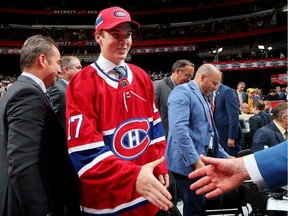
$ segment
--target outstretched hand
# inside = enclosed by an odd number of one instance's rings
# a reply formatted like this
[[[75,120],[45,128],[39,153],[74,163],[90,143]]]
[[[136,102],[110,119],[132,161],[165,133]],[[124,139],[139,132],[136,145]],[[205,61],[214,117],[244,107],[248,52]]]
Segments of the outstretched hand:
[[[196,190],[196,194],[200,194],[207,193],[205,198],[212,198],[224,193],[232,190],[238,187],[244,181],[250,178],[248,174],[244,165],[243,158],[227,159],[222,159],[212,158],[201,155],[200,160],[206,164],[210,164],[210,165],[203,167],[192,172],[187,176],[192,179],[199,177],[203,177],[197,181],[190,186],[190,190]]]
[[[171,201],[172,197],[171,195],[162,183],[153,175],[153,171],[155,167],[156,167],[165,161],[165,160],[164,156],[159,159],[154,161],[143,166],[142,167],[136,181],[136,191],[150,202],[157,206],[161,209],[166,210],[166,211],[173,207],[173,205]]]

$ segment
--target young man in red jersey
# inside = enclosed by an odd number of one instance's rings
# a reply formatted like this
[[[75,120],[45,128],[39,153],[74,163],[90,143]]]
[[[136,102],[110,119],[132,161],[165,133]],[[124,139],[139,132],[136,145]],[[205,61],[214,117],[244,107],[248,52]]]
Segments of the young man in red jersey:
[[[139,28],[139,24],[131,20],[129,13],[120,7],[111,7],[100,12],[96,20],[95,38],[100,47],[101,51],[99,58],[93,63],[83,69],[73,77],[68,86],[67,93],[67,129],[69,154],[80,179],[81,195],[81,211],[86,215],[156,215],[160,208],[166,210],[173,207],[170,194],[167,190],[169,183],[167,167],[163,157],[166,146],[165,136],[158,109],[155,104],[153,83],[147,73],[139,67],[124,62],[132,43],[132,31]]]

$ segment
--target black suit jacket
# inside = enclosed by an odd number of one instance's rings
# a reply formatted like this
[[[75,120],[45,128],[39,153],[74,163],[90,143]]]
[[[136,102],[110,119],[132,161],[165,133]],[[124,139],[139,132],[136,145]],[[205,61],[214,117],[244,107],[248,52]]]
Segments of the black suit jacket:
[[[252,140],[253,136],[258,129],[272,122],[272,117],[269,113],[262,111],[257,114],[249,118],[249,126],[250,130],[249,135],[250,140]]]
[[[58,132],[60,128],[52,108],[49,101],[40,87],[31,79],[25,76],[20,76],[10,89],[2,100],[0,106],[0,199],[0,215],[14,216],[33,215],[46,215],[50,212],[54,211],[63,195],[62,190],[64,183],[62,176],[63,165],[63,161],[67,154],[58,142]]]

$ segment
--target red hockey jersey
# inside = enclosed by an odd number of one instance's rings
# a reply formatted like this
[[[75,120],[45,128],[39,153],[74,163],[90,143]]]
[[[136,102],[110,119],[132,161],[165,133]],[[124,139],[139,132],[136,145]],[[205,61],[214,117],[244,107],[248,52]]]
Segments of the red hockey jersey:
[[[153,84],[147,73],[135,65],[125,64],[126,70],[126,77],[119,80],[109,77],[95,62],[76,74],[69,83],[67,90],[67,107],[66,111],[67,123],[67,134],[69,154],[80,179],[81,203],[81,211],[86,215],[154,215],[159,209],[135,191],[135,183],[142,165],[158,159],[164,155],[166,144],[164,132],[159,113],[155,105]],[[160,174],[168,173],[165,163],[153,170],[156,177]]]

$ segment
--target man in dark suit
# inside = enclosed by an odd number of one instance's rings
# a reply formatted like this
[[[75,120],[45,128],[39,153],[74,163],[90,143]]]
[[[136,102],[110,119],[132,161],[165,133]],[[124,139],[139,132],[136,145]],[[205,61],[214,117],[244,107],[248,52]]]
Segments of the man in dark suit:
[[[276,93],[277,93],[275,97],[276,99],[274,100],[286,100],[285,93],[281,91],[281,87],[280,86],[276,86],[275,89],[276,89]]]
[[[61,58],[61,62],[60,66],[62,71],[58,75],[58,79],[54,86],[47,89],[47,91],[50,96],[56,116],[60,125],[62,130],[59,131],[59,141],[62,145],[66,152],[68,152],[67,146],[66,135],[66,89],[69,82],[72,77],[83,68],[79,59],[74,56],[65,56]],[[65,192],[65,196],[62,198],[63,202],[62,211],[64,211],[66,215],[72,216],[76,216],[80,215],[79,191],[78,180],[78,176],[72,165],[71,160],[68,158],[62,162],[64,162],[66,169],[63,169],[63,177],[65,177],[63,188]]]
[[[66,89],[69,82],[72,77],[83,68],[80,61],[77,57],[73,56],[65,56],[61,58],[61,64],[60,62],[61,71],[58,75],[58,79],[54,86],[52,86],[47,90],[49,94],[53,104],[53,108],[60,123],[64,131],[66,131]]]
[[[273,121],[269,124],[257,130],[252,139],[251,153],[253,153],[278,144],[287,140],[288,120],[287,121],[288,115],[288,106],[287,102],[283,103],[279,103],[275,108],[273,114]]]
[[[251,141],[256,131],[260,128],[268,124],[272,121],[272,116],[268,113],[264,111],[265,105],[265,103],[261,100],[257,100],[253,102],[253,111],[254,115],[249,118],[249,126],[250,130],[249,134],[249,138]]]
[[[194,64],[189,61],[190,60],[180,59],[182,60],[178,60],[173,64],[172,69],[172,73],[170,77],[163,79],[159,81],[154,81],[155,99],[157,103],[159,111],[161,116],[161,120],[165,131],[166,138],[167,138],[169,129],[168,126],[168,110],[167,103],[168,97],[173,89],[174,89],[174,87],[180,84],[186,83],[190,81],[194,73]]]
[[[221,83],[217,91],[216,90],[215,98],[214,119],[219,136],[219,141],[221,145],[228,154],[232,156],[236,156],[241,149],[241,142],[243,138],[243,134],[241,128],[239,120],[239,109],[237,96],[234,90],[227,86]]]
[[[248,103],[248,96],[245,92],[244,90],[246,86],[247,85],[243,82],[239,82],[237,86],[237,89],[235,91],[238,99],[239,109],[240,111],[240,107],[242,103]]]
[[[64,151],[58,145],[57,138],[60,127],[54,113],[49,99],[45,94],[47,88],[54,85],[56,76],[60,69],[61,56],[56,44],[51,38],[40,35],[35,35],[26,40],[21,50],[20,57],[20,65],[22,72],[17,81],[11,86],[1,102],[0,107],[0,199],[0,216],[46,215],[59,215],[57,209],[62,197],[62,188],[63,184],[61,171],[63,168],[62,163],[64,155]],[[68,157],[67,151],[65,156]]]

